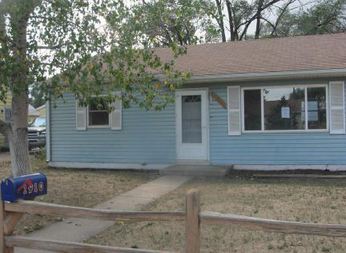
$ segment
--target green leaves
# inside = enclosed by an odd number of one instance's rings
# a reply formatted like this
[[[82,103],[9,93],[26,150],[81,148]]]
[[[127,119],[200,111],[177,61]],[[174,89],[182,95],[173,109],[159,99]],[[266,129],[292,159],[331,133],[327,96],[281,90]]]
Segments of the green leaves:
[[[173,92],[187,76],[174,69],[175,58],[184,53],[185,49],[177,46],[175,42],[170,43],[173,57],[167,62],[163,62],[150,47],[154,44],[142,28],[149,26],[143,12],[135,6],[130,7],[125,5],[122,0],[99,0],[95,1],[79,0],[19,0],[12,4],[12,11],[0,13],[0,99],[4,99],[9,89],[12,93],[19,92],[17,83],[13,82],[13,77],[18,70],[23,70],[26,74],[26,81],[20,85],[27,89],[30,85],[37,96],[42,96],[43,99],[54,99],[62,97],[65,92],[72,92],[85,103],[90,102],[90,98],[100,96],[110,101],[116,99],[116,91],[122,91],[122,98],[126,107],[136,103],[147,109],[160,109],[170,102]],[[22,27],[26,33],[26,42],[20,45],[13,42],[19,39],[18,29],[13,29],[12,21],[21,17],[27,17]],[[18,62],[17,52],[24,52],[24,56]],[[155,77],[160,73],[160,81]],[[184,14],[179,12],[177,18]],[[18,69],[19,64],[24,68]]]

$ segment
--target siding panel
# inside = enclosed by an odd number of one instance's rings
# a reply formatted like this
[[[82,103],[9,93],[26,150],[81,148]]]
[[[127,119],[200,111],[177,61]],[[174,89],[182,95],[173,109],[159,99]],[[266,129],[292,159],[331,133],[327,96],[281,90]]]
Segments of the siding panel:
[[[128,109],[123,109],[123,130],[112,130],[108,128],[98,129],[88,129],[85,131],[77,131],[75,127],[75,101],[73,95],[67,94],[64,96],[65,102],[58,102],[56,108],[52,108],[51,115],[51,124],[52,162],[84,162],[107,163],[167,164],[175,162],[175,125],[174,106],[172,105],[163,111],[158,112],[154,111],[146,112],[137,107],[133,107]]]

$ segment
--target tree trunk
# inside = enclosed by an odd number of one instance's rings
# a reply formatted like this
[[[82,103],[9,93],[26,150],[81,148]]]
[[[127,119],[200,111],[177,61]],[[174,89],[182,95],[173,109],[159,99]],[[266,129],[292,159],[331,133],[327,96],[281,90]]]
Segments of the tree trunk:
[[[12,117],[10,130],[8,136],[11,158],[12,172],[13,176],[17,176],[27,174],[31,172],[31,168],[30,163],[28,145],[27,129],[28,107],[28,95],[24,93],[17,95],[13,95],[12,102]]]
[[[256,20],[256,24],[255,39],[259,39],[260,35],[261,25],[261,18],[263,7],[264,0],[259,0],[257,10]]]
[[[221,0],[215,0],[216,2],[218,15],[218,19],[217,22],[219,26],[221,34],[222,42],[226,42],[226,36],[224,24],[224,19],[222,11]]]
[[[12,85],[11,89],[12,93],[12,113],[10,125],[10,129],[8,131],[8,139],[10,148],[12,171],[13,176],[17,176],[30,173],[31,169],[29,156],[27,132],[28,118],[28,89],[29,81],[28,77],[29,69],[29,65],[27,57],[27,25],[30,13],[31,2],[26,1],[15,2],[16,6],[9,13],[11,17],[10,22],[13,39],[13,49],[12,51],[14,63],[11,78]]]
[[[226,4],[229,20],[230,35],[230,39],[231,41],[235,41],[237,39],[235,33],[235,27],[233,15],[232,10],[233,12],[232,7],[232,5],[230,1],[231,0],[226,0]]]

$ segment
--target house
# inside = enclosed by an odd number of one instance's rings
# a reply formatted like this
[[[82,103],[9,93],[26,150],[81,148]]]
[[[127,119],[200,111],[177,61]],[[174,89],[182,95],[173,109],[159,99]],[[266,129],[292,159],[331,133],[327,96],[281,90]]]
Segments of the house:
[[[36,108],[36,110],[39,115],[39,117],[44,118],[46,117],[46,105],[44,104]]]
[[[65,103],[58,102],[57,107],[47,106],[48,116],[48,161],[51,166],[80,168],[138,168],[157,169],[173,164],[191,163],[196,164],[231,165],[238,169],[317,169],[346,170],[345,97],[346,63],[346,33],[257,40],[189,46],[186,55],[180,57],[177,62],[177,69],[190,71],[192,76],[176,94],[176,102],[162,111],[145,111],[135,106],[124,110],[119,102],[111,114],[101,109],[80,107],[72,94],[65,94]],[[171,56],[167,49],[156,49],[157,54],[163,59],[167,59]]]
[[[33,106],[29,104],[28,107],[28,122],[29,124],[33,122],[35,119],[36,118],[40,116],[40,114]]]

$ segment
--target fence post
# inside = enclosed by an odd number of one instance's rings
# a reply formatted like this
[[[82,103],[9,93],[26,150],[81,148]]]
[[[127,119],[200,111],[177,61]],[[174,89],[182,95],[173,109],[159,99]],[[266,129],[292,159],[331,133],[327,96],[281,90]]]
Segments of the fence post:
[[[0,198],[0,253],[12,253],[14,252],[14,248],[12,247],[6,247],[5,238],[6,234],[5,233],[5,222],[6,214],[4,208],[4,203]]]
[[[4,203],[0,198],[0,253],[5,253],[5,243],[4,226]]]
[[[186,229],[186,236],[185,234],[186,239],[185,246],[186,250],[185,253],[200,253],[200,216],[199,218],[200,212],[200,195],[198,190],[194,189],[187,191],[186,198],[186,221],[185,219],[186,225],[185,223]]]

